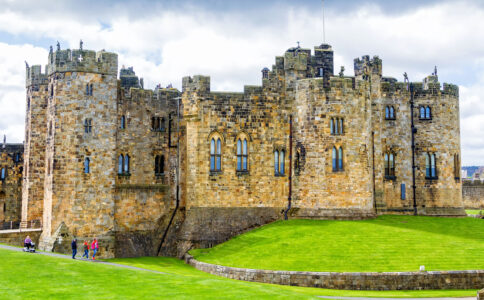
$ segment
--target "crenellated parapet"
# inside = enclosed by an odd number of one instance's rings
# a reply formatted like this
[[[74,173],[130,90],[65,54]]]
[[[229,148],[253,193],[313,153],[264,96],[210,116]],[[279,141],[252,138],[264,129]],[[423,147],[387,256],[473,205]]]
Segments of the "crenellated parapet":
[[[182,82],[182,92],[190,92],[209,93],[210,91],[210,76],[196,75],[192,77],[190,76],[183,77]]]
[[[369,75],[376,75],[381,76],[382,74],[382,61],[378,56],[374,56],[371,60],[369,55],[366,55],[361,58],[362,59],[358,58],[354,59],[354,72],[356,77],[361,76],[366,80]]]
[[[49,53],[49,61],[47,67],[47,74],[50,75],[56,72],[80,72],[97,73],[107,75],[112,75],[117,76],[118,68],[118,54],[113,53],[102,50],[97,52],[90,50],[74,49],[76,50],[67,49],[65,50],[58,50],[54,52],[53,51]]]
[[[30,66],[26,65],[26,87],[28,87],[32,86],[37,88],[41,85],[46,85],[48,81],[48,77],[45,71],[43,74],[41,65],[36,65]]]

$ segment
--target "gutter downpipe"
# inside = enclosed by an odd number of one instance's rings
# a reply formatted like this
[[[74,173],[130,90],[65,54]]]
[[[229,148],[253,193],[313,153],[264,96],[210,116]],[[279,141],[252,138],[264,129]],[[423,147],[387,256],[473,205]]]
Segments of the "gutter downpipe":
[[[176,199],[175,208],[172,214],[168,225],[162,237],[160,244],[158,248],[157,255],[158,256],[160,255],[161,249],[169,230],[179,207],[179,188],[180,166],[180,130],[179,132],[180,126],[180,101],[181,97],[176,97],[177,103],[177,154],[176,177]]]
[[[288,220],[288,212],[291,208],[292,203],[292,119],[293,119],[291,114],[289,117],[289,168],[289,177],[288,175],[289,183],[288,200],[288,204],[287,208],[284,212],[284,220]]]
[[[412,181],[413,197],[413,201],[414,215],[418,214],[417,210],[416,193],[416,186],[415,171],[416,167],[415,162],[415,134],[417,130],[416,129],[414,125],[414,88],[413,83],[410,83],[410,94],[411,116],[411,139],[412,145],[411,143],[412,155]]]

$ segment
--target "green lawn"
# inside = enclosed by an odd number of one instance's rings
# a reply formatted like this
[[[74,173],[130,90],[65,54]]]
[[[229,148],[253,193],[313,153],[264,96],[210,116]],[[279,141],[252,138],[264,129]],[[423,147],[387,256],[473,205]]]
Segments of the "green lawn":
[[[174,258],[151,257],[109,260],[115,262],[163,272],[167,274],[158,274],[135,270],[131,270],[102,264],[49,257],[37,254],[30,254],[0,249],[0,299],[159,299],[163,298],[190,299],[315,299],[317,295],[338,296],[412,297],[427,297],[450,296],[460,297],[476,295],[476,290],[454,291],[387,291],[383,292],[365,291],[344,291],[272,285],[231,280],[204,273],[193,268]]]
[[[484,210],[465,210],[467,214],[469,214],[476,215],[481,213],[481,211],[483,215],[484,214]]]
[[[425,265],[426,270],[455,270],[484,269],[484,220],[472,218],[450,218],[402,216],[394,216],[386,215],[375,219],[358,221],[292,220],[275,222],[236,237],[211,249],[196,249],[189,252],[198,260],[226,266],[276,270],[355,272],[366,271],[417,271],[420,265]]]

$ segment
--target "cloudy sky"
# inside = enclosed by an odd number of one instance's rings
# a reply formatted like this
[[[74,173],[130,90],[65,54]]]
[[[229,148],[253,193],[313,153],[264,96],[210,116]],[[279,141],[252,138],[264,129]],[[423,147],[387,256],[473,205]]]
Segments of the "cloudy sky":
[[[260,69],[273,64],[274,58],[299,41],[304,48],[321,44],[323,39],[321,0],[267,0],[147,1],[44,1],[0,0],[0,135],[6,134],[8,142],[22,142],[24,138],[25,90],[25,59],[30,64],[46,64],[49,46],[60,42],[62,48],[78,48],[80,39],[84,40],[84,48],[96,50],[104,49],[119,53],[119,65],[133,66],[138,75],[145,78],[145,88],[152,88],[159,83],[164,86],[170,84],[180,88],[182,76],[198,74],[210,75],[212,79],[212,90],[226,90],[241,91],[244,84],[260,84]],[[367,54],[382,57],[384,75],[402,79],[403,72],[408,72],[411,81],[420,81],[437,66],[440,81],[458,84],[460,88],[462,155],[462,165],[484,165],[484,1],[478,0],[433,1],[407,0],[396,1],[382,0],[325,0],[326,41],[332,45],[335,52],[335,70],[344,65],[349,75],[353,71],[352,59]]]

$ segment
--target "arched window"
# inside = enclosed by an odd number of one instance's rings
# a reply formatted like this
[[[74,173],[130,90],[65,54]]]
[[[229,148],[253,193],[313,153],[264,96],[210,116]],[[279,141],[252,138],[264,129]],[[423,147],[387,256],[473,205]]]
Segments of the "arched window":
[[[343,150],[341,146],[338,151],[338,170],[342,171],[343,169]]]
[[[118,157],[118,174],[122,174],[123,173],[124,157],[122,154]]]
[[[431,179],[435,179],[437,178],[436,161],[436,157],[435,153],[425,153],[426,165],[426,178]]]
[[[338,121],[337,117],[335,120],[334,118],[334,134],[337,135],[339,134]]]
[[[220,138],[218,139],[217,140],[217,146],[216,161],[216,165],[217,171],[220,171],[221,169],[221,142]]]
[[[385,117],[386,119],[390,119],[390,111],[388,106],[386,106],[385,109]]]
[[[85,95],[89,96],[89,84],[86,84],[86,88]]]
[[[431,119],[431,109],[428,105],[425,110],[425,119]]]
[[[6,169],[4,166],[1,170],[0,175],[0,180],[5,180],[6,176]]]
[[[389,157],[388,153],[385,153],[384,156],[384,162],[385,172],[385,176],[389,176]]]
[[[425,119],[425,109],[422,105],[422,107],[420,107],[420,119]]]
[[[389,113],[390,117],[388,118],[392,119],[395,119],[395,115],[394,108],[393,106],[390,106]]]
[[[344,130],[343,125],[343,119],[341,119],[343,118],[339,119],[339,131],[341,135],[344,133],[343,128]]]
[[[85,119],[84,124],[85,133],[91,133],[92,131],[92,119]]]
[[[124,158],[124,173],[129,173],[130,171],[130,157],[127,153]]]
[[[338,169],[337,161],[338,159],[338,155],[336,147],[333,147],[332,152],[332,165],[333,171],[337,171]]]
[[[86,174],[90,173],[90,161],[89,157],[86,157],[84,161],[84,173],[86,173]]]
[[[162,155],[157,155],[155,158],[155,175],[162,175],[164,172],[164,156]]]
[[[425,159],[426,171],[426,177],[429,178],[431,177],[430,168],[430,155],[427,153],[423,154],[425,155]]]
[[[237,171],[247,171],[248,169],[248,164],[247,143],[247,139],[244,138],[243,140],[239,139],[237,141],[237,147],[236,151],[237,159]]]
[[[342,147],[337,148],[334,146],[332,150],[332,168],[334,172],[341,171],[343,170],[343,151]]]
[[[217,137],[218,138],[213,138],[211,139],[210,150],[210,171],[221,171],[221,139]]]
[[[155,175],[160,174],[159,165],[160,156],[158,155],[156,155],[155,158]]]
[[[280,166],[279,171],[280,175],[284,175],[285,173],[285,151],[283,150],[281,150],[280,155]]]
[[[162,155],[160,156],[159,165],[159,170],[160,174],[163,174],[164,172],[164,156]]]
[[[394,158],[395,160],[395,156],[393,153],[389,152],[384,154],[384,159],[385,173],[385,177],[390,178],[394,178],[395,174],[395,163]]]
[[[333,136],[334,132],[334,120],[335,119],[331,118],[330,123],[330,134],[332,134]]]
[[[431,174],[432,179],[433,178],[436,178],[437,174],[436,176],[436,159],[435,154],[431,154],[430,157]]]
[[[277,149],[274,153],[274,171],[276,176],[279,175],[279,152]]]
[[[127,128],[126,127],[126,119],[124,115],[122,116],[121,117],[120,124],[120,128],[123,129]]]
[[[391,176],[395,176],[395,169],[394,154],[392,153],[390,153],[389,168],[390,173],[388,174]]]
[[[89,95],[92,96],[93,94],[93,84],[90,84],[89,91]]]

